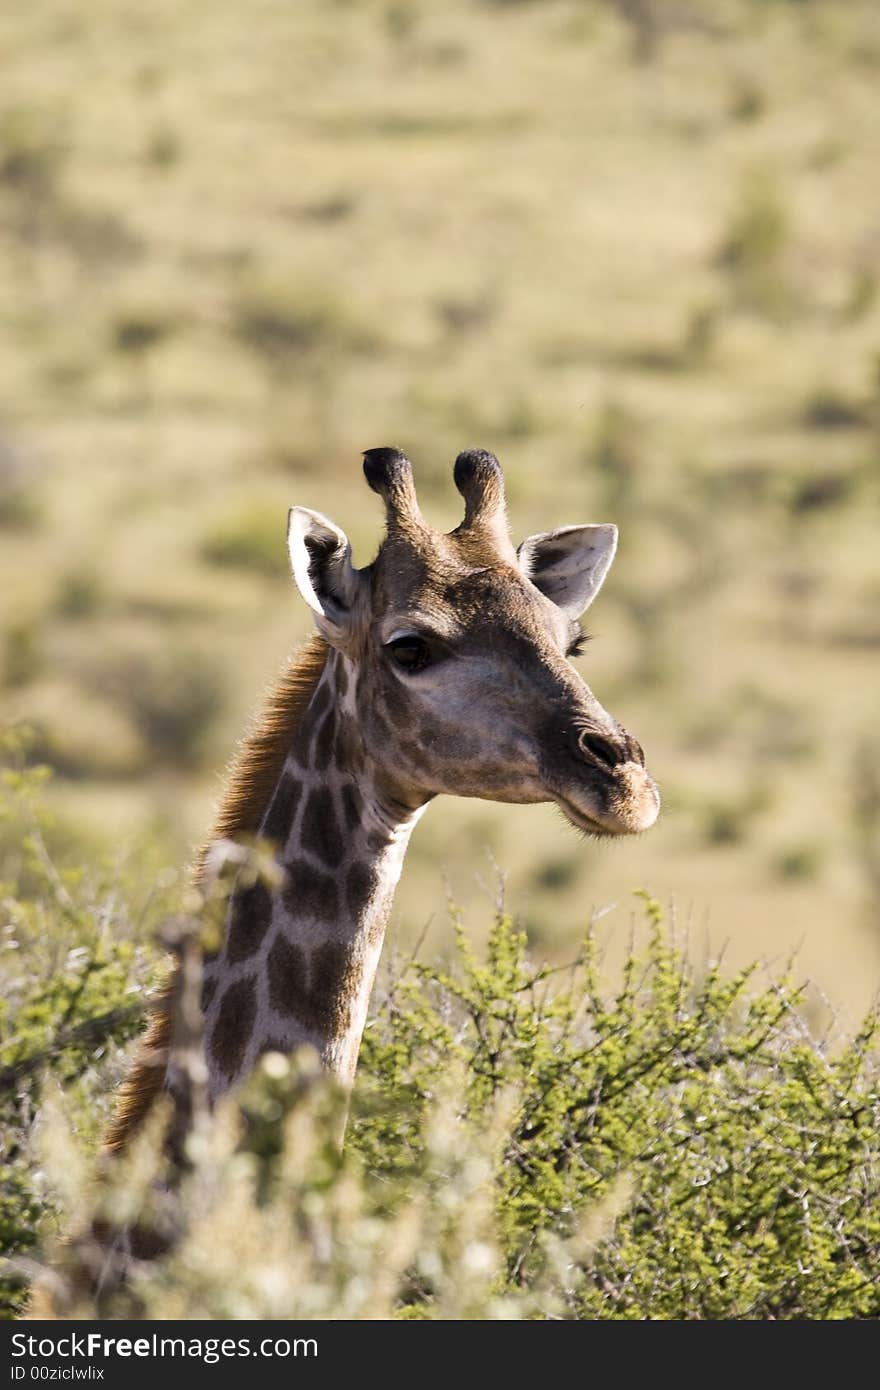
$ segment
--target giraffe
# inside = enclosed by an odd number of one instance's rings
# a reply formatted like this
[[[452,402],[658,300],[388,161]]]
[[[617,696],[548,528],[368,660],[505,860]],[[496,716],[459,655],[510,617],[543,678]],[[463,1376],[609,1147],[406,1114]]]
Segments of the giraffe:
[[[222,949],[204,966],[202,997],[204,1054],[211,1102],[248,1075],[262,1054],[310,1044],[343,1087],[351,1087],[388,916],[411,833],[430,802],[441,793],[515,803],[555,802],[571,824],[589,836],[618,836],[647,830],[659,815],[659,794],[637,741],[603,708],[568,660],[583,639],[579,618],[596,597],[614,557],[618,533],[613,525],[576,525],[529,537],[516,550],[507,532],[502,469],[493,454],[474,448],[458,454],[453,479],[465,502],[464,521],[447,535],[432,529],[419,511],[410,462],[400,450],[385,447],[364,454],[365,479],[386,505],[386,533],[373,564],[356,570],[346,533],[321,513],[295,506],[289,514],[288,547],[294,581],[318,629],[270,697],[262,719],[242,745],[214,831],[214,841],[256,834],[274,847],[279,886],[241,879],[229,899]],[[126,1086],[106,1147],[118,1152],[162,1090],[176,1091],[171,1054],[171,1005],[164,997]]]

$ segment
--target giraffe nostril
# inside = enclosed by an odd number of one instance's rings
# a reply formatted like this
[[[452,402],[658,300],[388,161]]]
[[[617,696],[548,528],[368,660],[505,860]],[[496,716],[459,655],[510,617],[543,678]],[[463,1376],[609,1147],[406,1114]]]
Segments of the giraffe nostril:
[[[612,769],[624,760],[620,749],[609,740],[595,733],[582,733],[578,739],[579,747],[584,755],[608,769]]]

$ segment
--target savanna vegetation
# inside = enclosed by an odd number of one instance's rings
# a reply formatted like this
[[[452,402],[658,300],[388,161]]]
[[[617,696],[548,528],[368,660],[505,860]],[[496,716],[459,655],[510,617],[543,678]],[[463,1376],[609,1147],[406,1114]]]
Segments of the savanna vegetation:
[[[414,458],[424,510],[438,526],[459,520],[450,460],[470,443],[502,458],[516,533],[585,520],[616,520],[622,541],[579,666],[603,703],[640,737],[665,797],[662,820],[638,843],[584,846],[549,808],[438,804],[413,837],[342,1160],[320,1138],[336,1100],[299,1062],[270,1058],[246,1095],[197,1136],[184,1242],[170,1261],[132,1286],[129,1307],[155,1315],[844,1317],[877,1315],[877,1084],[868,1011],[880,961],[880,747],[876,723],[880,637],[880,223],[875,166],[880,84],[880,12],[871,0],[448,0],[345,0],[191,6],[46,0],[0,12],[0,693],[4,813],[0,823],[0,1246],[20,1261],[4,1274],[4,1309],[17,1308],[27,1268],[72,1214],[149,1191],[149,1134],[116,1195],[89,1193],[88,1166],[161,958],[162,923],[192,916],[183,867],[208,822],[221,768],[256,696],[308,623],[285,574],[284,519],[293,501],[323,509],[347,529],[364,564],[379,534],[379,514],[358,473],[361,448],[394,441]],[[649,887],[648,920],[630,943],[632,889]],[[497,862],[517,924],[494,912]],[[444,903],[449,888],[465,931],[451,931]]]
[[[880,1315],[880,1107],[874,1014],[851,1038],[813,1038],[801,1012],[802,993],[790,979],[692,961],[647,894],[619,983],[608,986],[594,924],[581,924],[565,966],[535,966],[509,916],[497,909],[482,960],[455,919],[455,959],[447,970],[402,957],[389,959],[367,1034],[342,1158],[336,1143],[343,1101],[309,1057],[268,1054],[250,1083],[211,1115],[197,1112],[189,1147],[191,1170],[170,1188],[161,1183],[161,1109],[103,1182],[94,1182],[93,1140],[108,1117],[111,1089],[159,962],[119,885],[63,869],[46,855],[35,773],[6,777],[6,808],[28,822],[4,947],[14,960],[2,990],[0,1248],[14,1257],[0,1269],[1,1310],[13,1315],[42,1252],[50,1253],[56,1307],[71,1317],[848,1318]],[[173,1234],[171,1254],[136,1267],[126,1287],[96,1298],[81,1272],[90,1267],[88,1229],[94,1219]],[[164,933],[178,944],[213,929],[190,889]],[[79,1236],[59,1249],[57,1235]]]

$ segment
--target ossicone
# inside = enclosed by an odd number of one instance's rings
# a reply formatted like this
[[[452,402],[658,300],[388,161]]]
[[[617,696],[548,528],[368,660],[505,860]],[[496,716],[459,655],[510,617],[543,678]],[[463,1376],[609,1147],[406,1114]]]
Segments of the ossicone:
[[[388,445],[365,450],[363,457],[363,466],[366,480],[371,489],[382,497],[385,504],[389,529],[406,524],[423,524],[416,495],[411,461],[400,449]]]
[[[453,475],[456,487],[465,499],[465,517],[458,530],[463,533],[473,529],[487,529],[506,535],[505,497],[503,473],[498,459],[488,450],[473,448],[461,452],[455,462]]]

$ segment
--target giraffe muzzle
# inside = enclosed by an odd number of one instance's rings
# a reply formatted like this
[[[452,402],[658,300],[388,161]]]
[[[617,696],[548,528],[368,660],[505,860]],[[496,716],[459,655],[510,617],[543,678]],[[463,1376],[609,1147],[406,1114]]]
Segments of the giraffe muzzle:
[[[569,747],[573,756],[563,776],[556,779],[553,788],[554,798],[568,819],[580,829],[598,836],[618,836],[639,833],[650,828],[656,820],[660,810],[660,796],[656,784],[645,768],[644,754],[638,742],[619,726],[599,729],[593,724],[573,730]]]
[[[653,780],[644,772],[640,783],[634,786],[630,783],[622,787],[618,795],[608,799],[608,804],[599,808],[592,799],[557,793],[554,798],[568,820],[579,829],[598,837],[616,837],[640,833],[650,828],[658,818],[660,807],[660,792]]]

